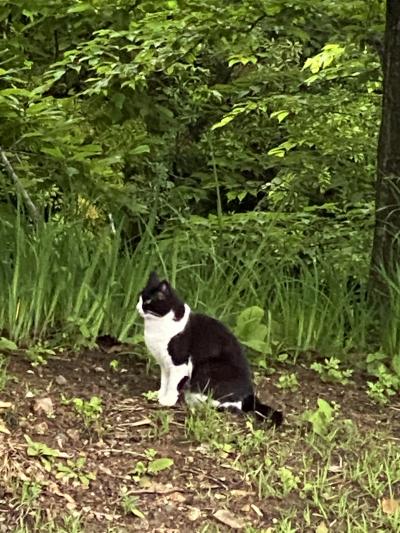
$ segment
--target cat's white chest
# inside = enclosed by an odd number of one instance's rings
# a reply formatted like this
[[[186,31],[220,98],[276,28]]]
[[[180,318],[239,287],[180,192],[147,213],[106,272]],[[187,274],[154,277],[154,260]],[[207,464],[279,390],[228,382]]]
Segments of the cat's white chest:
[[[168,344],[173,337],[183,331],[188,321],[190,313],[190,309],[189,306],[185,305],[185,312],[183,317],[178,321],[174,320],[174,314],[172,311],[163,317],[157,317],[153,316],[145,317],[144,326],[144,338],[146,346],[149,351],[154,357],[160,365],[166,365],[170,366],[171,362],[171,358],[168,352]]]

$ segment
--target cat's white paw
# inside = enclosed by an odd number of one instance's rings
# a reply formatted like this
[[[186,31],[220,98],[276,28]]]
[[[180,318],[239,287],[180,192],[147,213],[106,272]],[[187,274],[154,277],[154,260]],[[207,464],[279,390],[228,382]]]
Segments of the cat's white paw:
[[[174,392],[175,393],[171,393],[164,395],[159,396],[158,400],[161,405],[166,406],[173,406],[177,403],[178,399],[178,394]]]

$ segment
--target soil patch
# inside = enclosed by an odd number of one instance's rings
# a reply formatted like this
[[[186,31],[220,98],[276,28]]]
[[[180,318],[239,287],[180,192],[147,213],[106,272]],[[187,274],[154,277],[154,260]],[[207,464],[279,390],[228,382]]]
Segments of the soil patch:
[[[51,357],[46,364],[34,367],[23,355],[10,356],[8,371],[10,379],[1,395],[0,420],[4,426],[0,437],[0,531],[9,532],[25,527],[25,531],[35,531],[38,521],[59,524],[60,531],[75,531],[66,521],[65,516],[76,517],[85,532],[132,531],[182,532],[201,531],[210,523],[210,531],[229,531],[234,527],[242,528],[244,524],[266,529],[276,522],[282,502],[272,499],[259,499],[256,489],[232,460],[229,450],[222,450],[218,459],[200,442],[192,442],[185,431],[186,406],[180,405],[173,409],[161,408],[143,395],[158,387],[156,368],[148,373],[145,361],[137,355],[120,353],[111,346],[106,346],[103,351],[87,352],[76,355],[67,354]],[[400,437],[400,403],[395,401],[389,408],[380,408],[373,404],[361,388],[363,377],[359,376],[354,384],[343,386],[323,383],[316,373],[300,366],[289,370],[297,373],[300,387],[295,393],[277,388],[278,378],[286,370],[283,366],[273,375],[258,379],[259,396],[270,404],[283,408],[286,415],[285,427],[279,432],[271,433],[276,440],[289,438],[286,430],[305,409],[314,408],[318,397],[337,402],[343,414],[367,429],[381,427],[390,430],[394,437]],[[88,420],[74,408],[73,398],[89,401],[94,397],[101,399],[101,413],[97,420]],[[246,430],[245,419],[226,413],[226,417]],[[48,447],[39,450],[37,442]]]

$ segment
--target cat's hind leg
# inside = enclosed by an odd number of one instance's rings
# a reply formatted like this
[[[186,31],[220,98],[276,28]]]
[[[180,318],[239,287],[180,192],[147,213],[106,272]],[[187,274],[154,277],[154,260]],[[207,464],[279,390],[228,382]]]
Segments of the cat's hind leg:
[[[187,391],[185,394],[185,399],[186,403],[190,406],[194,406],[204,402],[209,401],[213,407],[223,410],[240,411],[242,410],[242,400],[232,401],[221,401],[213,399],[205,394],[198,392]]]

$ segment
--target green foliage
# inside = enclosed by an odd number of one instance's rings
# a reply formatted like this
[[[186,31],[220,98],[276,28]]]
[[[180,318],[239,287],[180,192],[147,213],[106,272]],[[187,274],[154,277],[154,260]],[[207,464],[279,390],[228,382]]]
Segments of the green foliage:
[[[264,316],[264,310],[256,305],[243,310],[239,315],[237,319],[237,323],[234,331],[242,343],[257,352],[263,353],[268,352],[269,347],[266,341],[268,334],[268,327],[262,323]]]
[[[53,349],[45,347],[40,341],[30,346],[25,352],[27,357],[31,362],[33,366],[37,366],[42,364],[46,364],[48,357],[55,355],[55,351]]]
[[[27,435],[25,435],[25,439],[27,443],[27,452],[28,456],[35,457],[35,456],[42,457],[42,456],[47,457],[59,457],[60,453],[59,450],[51,448],[44,443],[34,441]]]
[[[325,359],[324,363],[313,362],[310,368],[317,372],[321,376],[322,380],[327,381],[339,382],[344,385],[348,383],[354,371],[350,369],[344,369],[340,368],[341,364],[340,360],[334,357],[328,358],[330,359]]]
[[[172,421],[172,417],[171,413],[165,410],[160,409],[152,412],[150,418],[152,423],[151,427],[149,431],[149,437],[153,439],[158,440],[162,437],[168,434],[170,430],[170,425]]]
[[[140,511],[139,506],[139,501],[138,497],[129,494],[127,487],[122,487],[120,492],[121,502],[121,506],[125,514],[131,514],[141,519],[145,519],[145,515]]]
[[[25,507],[30,508],[35,501],[37,501],[41,494],[43,488],[40,482],[30,481],[23,481],[22,485],[21,494],[21,505]]]
[[[86,428],[92,428],[97,426],[103,410],[102,403],[102,399],[96,396],[92,396],[89,401],[81,398],[73,398],[69,400],[63,399],[63,403],[67,404],[72,404],[75,410],[81,417],[83,421]]]
[[[296,391],[299,387],[299,383],[297,377],[295,373],[285,373],[279,377],[278,381],[276,385],[278,388],[285,389],[292,391]]]
[[[0,340],[0,350],[12,351],[17,350],[18,350],[18,346],[12,341],[4,337],[1,337]]]
[[[367,393],[374,401],[382,405],[387,404],[390,400],[390,398],[396,395],[400,390],[400,355],[396,353],[391,362],[391,366],[387,367],[388,357],[380,351],[367,356],[367,367],[368,373],[377,379],[374,381],[367,381],[368,388]]]
[[[133,470],[132,475],[133,479],[138,482],[141,481],[144,476],[155,476],[159,473],[164,470],[170,469],[174,463],[173,459],[166,457],[154,458],[157,454],[156,450],[150,448],[146,452],[147,462],[139,461],[136,464]]]
[[[0,10],[1,41],[0,46],[0,143],[23,187],[40,211],[40,223],[34,228],[8,168],[0,167],[0,292],[0,326],[4,350],[29,345],[33,362],[43,363],[51,350],[43,341],[93,347],[99,333],[112,334],[122,340],[137,341],[135,299],[151,266],[156,264],[176,282],[191,304],[234,324],[243,343],[256,352],[255,363],[266,367],[265,355],[285,350],[295,357],[304,350],[317,349],[328,356],[356,349],[371,351],[380,345],[390,354],[398,353],[400,342],[398,333],[399,283],[391,288],[389,312],[382,328],[374,335],[376,323],[365,297],[373,214],[375,159],[381,88],[379,41],[383,29],[384,7],[382,0],[301,0],[294,5],[290,0],[227,2],[220,0],[133,3],[126,0],[52,1],[4,2]]]
[[[282,491],[284,497],[288,495],[292,491],[297,489],[300,482],[300,477],[294,474],[290,468],[286,467],[282,467],[278,469],[278,473],[282,486]]]
[[[214,163],[218,174],[222,205],[247,210],[249,206],[275,210],[282,207],[293,211],[330,201],[342,208],[372,197],[372,173],[379,103],[380,64],[373,44],[383,27],[383,3],[361,0],[353,8],[353,2],[325,0],[317,5],[307,0],[298,1],[294,10],[290,1],[230,4],[220,1],[133,4],[124,0],[77,3],[56,1],[46,6],[40,1],[3,4],[0,22],[5,39],[0,47],[1,69],[0,107],[3,119],[0,129],[0,145],[7,149],[16,169],[36,201],[43,206],[61,203],[76,212],[78,195],[97,205],[100,218],[107,212],[128,212],[134,220],[148,211],[156,192],[160,217],[191,212],[203,215],[216,206]],[[2,189],[3,198],[14,193],[5,178]],[[211,136],[214,158],[209,157]]]
[[[332,424],[335,418],[336,411],[335,407],[333,407],[326,401],[320,398],[317,401],[318,408],[314,411],[306,411],[303,416],[304,420],[305,420],[311,423],[313,432],[321,437],[328,437],[329,433],[332,428]]]
[[[162,457],[164,458],[158,458],[151,461],[149,463],[147,467],[147,472],[150,474],[156,474],[166,469],[169,469],[174,463],[174,461],[170,458]]]
[[[85,470],[86,459],[83,455],[74,460],[67,460],[65,464],[63,463],[57,463],[56,466],[57,471],[55,475],[56,479],[62,479],[66,483],[71,480],[79,483],[85,488],[89,488],[90,482],[96,479],[96,474]]]

